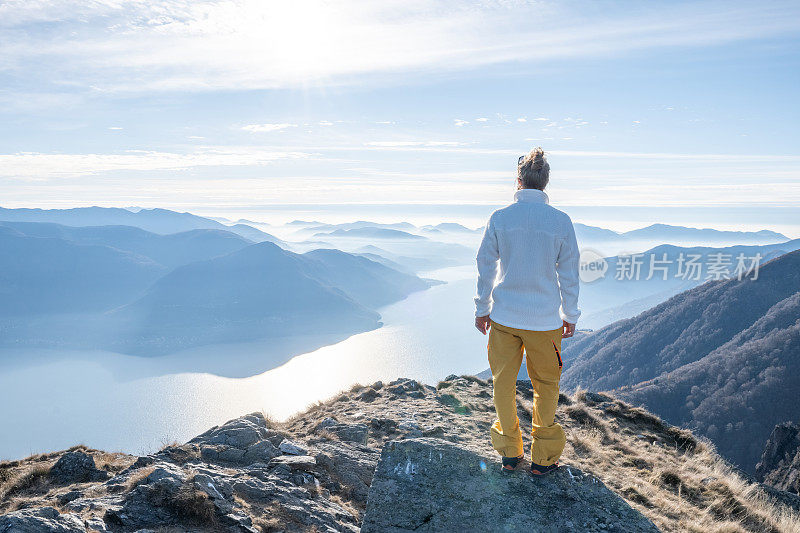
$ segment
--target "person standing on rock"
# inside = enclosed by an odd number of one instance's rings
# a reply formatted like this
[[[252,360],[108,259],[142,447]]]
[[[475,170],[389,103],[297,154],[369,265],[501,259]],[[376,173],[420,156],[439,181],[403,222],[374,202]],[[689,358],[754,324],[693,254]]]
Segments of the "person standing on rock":
[[[572,222],[567,214],[551,206],[544,190],[549,181],[549,165],[541,148],[536,148],[518,160],[517,190],[512,204],[494,212],[489,219],[477,256],[478,275],[475,326],[483,334],[489,332],[488,357],[493,379],[493,396],[497,417],[490,429],[491,442],[495,450],[502,455],[503,471],[513,471],[524,457],[523,443],[517,413],[516,382],[524,351],[527,369],[534,390],[532,420],[531,473],[541,475],[556,469],[565,444],[564,430],[555,420],[562,364],[561,339],[573,336],[580,313],[578,306],[579,284],[579,252]]]

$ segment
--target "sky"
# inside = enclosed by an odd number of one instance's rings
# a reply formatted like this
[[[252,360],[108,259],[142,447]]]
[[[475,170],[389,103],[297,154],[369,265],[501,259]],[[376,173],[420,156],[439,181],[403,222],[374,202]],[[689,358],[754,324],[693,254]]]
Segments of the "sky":
[[[552,166],[549,193],[554,204],[593,208],[600,206],[712,210],[759,207],[764,212],[780,212],[784,222],[800,214],[800,152],[798,145],[800,66],[800,4],[793,2],[428,1],[424,0],[281,2],[258,1],[6,0],[0,3],[0,205],[7,207],[136,206],[227,212],[250,207],[286,204],[503,204],[512,198],[518,156],[541,144]]]

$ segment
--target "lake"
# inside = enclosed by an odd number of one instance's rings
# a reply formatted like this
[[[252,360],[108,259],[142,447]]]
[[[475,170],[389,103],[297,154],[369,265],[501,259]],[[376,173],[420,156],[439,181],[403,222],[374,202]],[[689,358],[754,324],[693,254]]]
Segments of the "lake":
[[[0,442],[0,459],[14,459],[36,453],[61,449],[80,443],[99,449],[135,453],[149,453],[172,441],[183,442],[213,426],[249,412],[263,411],[277,419],[285,419],[317,401],[324,400],[355,383],[387,382],[402,376],[433,384],[450,374],[476,373],[488,367],[485,338],[473,328],[474,266],[464,266],[423,273],[422,276],[447,281],[380,310],[384,326],[294,357],[277,368],[273,368],[275,359],[285,360],[291,352],[291,340],[207,347],[161,358],[143,358],[108,352],[28,350],[6,351],[0,357],[0,427],[4,428]],[[318,338],[316,344],[325,344],[326,338]]]

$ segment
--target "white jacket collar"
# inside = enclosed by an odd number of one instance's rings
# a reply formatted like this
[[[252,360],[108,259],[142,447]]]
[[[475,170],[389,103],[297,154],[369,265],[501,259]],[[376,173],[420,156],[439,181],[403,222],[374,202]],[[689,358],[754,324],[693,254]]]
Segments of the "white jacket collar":
[[[514,198],[516,202],[536,202],[549,204],[549,197],[544,191],[536,189],[520,189],[515,192]]]

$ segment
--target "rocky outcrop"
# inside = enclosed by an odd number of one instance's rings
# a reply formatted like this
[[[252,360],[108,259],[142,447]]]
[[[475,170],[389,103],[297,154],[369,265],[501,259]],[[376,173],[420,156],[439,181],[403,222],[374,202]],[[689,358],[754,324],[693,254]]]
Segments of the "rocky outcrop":
[[[502,473],[496,455],[486,456],[443,440],[430,438],[419,438],[386,443],[370,489],[367,508],[362,528],[362,533],[397,533],[413,531],[526,531],[557,532],[581,531],[658,532],[657,528],[596,478],[573,467],[566,466],[547,476],[533,479],[526,472]]]
[[[120,475],[106,482],[110,495],[99,497],[74,497],[64,504],[72,512],[102,511],[102,521],[111,530],[133,530],[164,527],[191,527],[255,533],[264,530],[277,513],[280,522],[288,529],[315,529],[321,532],[358,531],[357,516],[330,497],[343,489],[341,468],[349,464],[348,475],[353,475],[364,461],[353,460],[362,453],[344,442],[314,450],[269,427],[263,415],[255,413],[228,422],[194,438],[185,445],[167,448],[151,456],[141,457]],[[373,469],[377,459],[360,470]],[[356,473],[360,485],[353,490],[363,491],[363,483]]]
[[[800,495],[800,424],[785,423],[775,426],[766,444],[760,461],[756,467],[756,475],[759,480],[778,489]]]
[[[246,415],[215,427],[183,444],[170,445],[155,453],[141,456],[102,452],[82,446],[16,461],[0,461],[0,533],[103,531],[126,533],[151,531],[272,533],[294,531],[324,533],[368,531],[655,531],[653,524],[663,531],[716,531],[722,521],[738,532],[787,531],[784,518],[798,496],[728,474],[730,467],[687,431],[672,427],[651,414],[604,394],[584,393],[560,397],[556,416],[568,435],[562,468],[545,478],[533,478],[523,469],[511,475],[500,474],[497,454],[491,449],[488,434],[494,416],[491,383],[469,376],[450,376],[435,387],[406,378],[364,387],[359,384],[283,423],[271,423],[260,412]],[[517,383],[518,415],[526,442],[531,430],[532,388],[529,381]]]
[[[49,472],[50,477],[57,483],[65,484],[98,481],[103,481],[111,477],[111,473],[98,469],[92,456],[82,451],[74,451],[63,454]]]
[[[74,514],[66,513],[62,514],[53,507],[41,507],[32,509],[25,509],[0,516],[0,533],[85,533],[87,528],[83,521]]]

